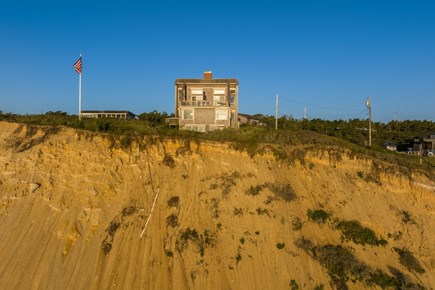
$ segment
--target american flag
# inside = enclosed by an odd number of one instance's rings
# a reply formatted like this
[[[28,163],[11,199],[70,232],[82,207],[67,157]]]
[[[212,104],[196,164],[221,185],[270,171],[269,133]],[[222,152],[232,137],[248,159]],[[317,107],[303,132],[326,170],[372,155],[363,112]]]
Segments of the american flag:
[[[81,75],[82,73],[82,57],[81,57],[73,64],[75,65],[73,65],[77,73]]]

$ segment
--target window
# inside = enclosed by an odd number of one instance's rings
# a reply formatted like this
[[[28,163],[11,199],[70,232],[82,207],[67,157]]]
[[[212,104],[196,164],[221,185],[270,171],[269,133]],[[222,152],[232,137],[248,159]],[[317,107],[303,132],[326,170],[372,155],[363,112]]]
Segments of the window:
[[[203,89],[201,88],[199,89],[191,89],[191,100],[194,101],[198,101],[203,100]]]
[[[210,125],[209,127],[209,131],[221,130],[225,128],[225,126],[221,125]]]
[[[214,106],[221,106],[225,104],[224,101],[224,96],[214,95],[214,99],[213,97],[214,102]]]
[[[213,96],[214,106],[224,106],[225,104],[225,89],[214,89],[213,92]]]
[[[185,101],[185,97],[183,93],[183,89],[182,88],[178,88],[178,98],[180,99],[184,99]]]
[[[224,109],[216,109],[216,120],[228,120],[228,110]]]
[[[235,105],[236,91],[235,89],[230,89],[230,105],[232,105],[230,106]]]
[[[194,104],[197,105],[204,105],[204,103],[198,101],[206,101],[206,95],[203,89],[201,88],[192,88],[190,89],[190,93],[191,101],[194,102],[198,102]]]
[[[206,126],[204,125],[186,125],[180,129],[185,130],[189,130],[197,132],[206,132]]]
[[[201,95],[202,97],[203,91],[202,87],[201,89],[191,89],[191,94],[194,95]]]
[[[182,119],[185,120],[193,120],[193,115],[194,117],[193,110],[194,109],[183,109],[182,112]]]

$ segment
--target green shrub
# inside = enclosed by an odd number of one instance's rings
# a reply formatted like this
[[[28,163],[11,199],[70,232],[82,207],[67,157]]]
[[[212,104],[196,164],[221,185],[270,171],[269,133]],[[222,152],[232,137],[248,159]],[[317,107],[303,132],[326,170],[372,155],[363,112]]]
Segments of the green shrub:
[[[305,166],[306,164],[306,162],[305,157],[307,153],[308,152],[303,149],[299,148],[292,151],[291,156],[290,158],[294,161],[299,161],[300,165]]]
[[[178,219],[177,215],[173,214],[172,214],[168,216],[166,220],[167,221],[167,225],[173,227],[179,226],[178,225]]]
[[[245,238],[243,237],[242,236],[239,240],[242,245],[245,243]]]
[[[243,209],[241,208],[234,208],[234,213],[233,211],[234,216],[243,216]]]
[[[129,135],[124,135],[126,136],[122,136],[120,140],[120,144],[123,149],[128,149],[131,145],[133,141],[133,136]]]
[[[302,238],[298,238],[298,239],[294,241],[294,245],[299,248],[303,250],[307,253],[313,256],[314,256],[315,252],[315,247],[311,240],[310,240],[303,237]]]
[[[181,253],[188,245],[190,243],[194,244],[202,258],[205,254],[205,249],[207,248],[214,247],[216,242],[216,238],[214,234],[211,234],[207,229],[201,234],[195,229],[188,228],[183,230],[182,230],[179,236],[176,241],[175,248]]]
[[[232,187],[236,185],[237,178],[238,179],[242,179],[242,175],[237,171],[235,171],[231,173],[225,173],[219,176],[215,177],[217,183],[213,183],[210,185],[210,189],[215,189],[220,188],[222,191],[222,195],[226,198],[231,191]]]
[[[268,209],[264,209],[259,207],[259,208],[256,209],[257,214],[259,215],[263,215],[265,214],[269,216],[270,218],[270,215]]]
[[[285,247],[285,243],[277,243],[276,245],[277,249],[283,249]]]
[[[275,194],[275,198],[283,200],[288,202],[296,199],[296,195],[294,191],[290,185],[288,184],[283,185],[271,183],[266,183],[266,186]]]
[[[255,196],[259,194],[264,188],[268,188],[274,193],[274,197],[268,197],[267,201],[264,203],[268,204],[271,203],[273,199],[278,200],[283,200],[288,202],[293,200],[296,199],[296,195],[294,191],[290,185],[288,184],[277,184],[268,182],[261,185],[251,186],[246,190],[246,194],[248,195]]]
[[[213,198],[212,197],[210,206],[211,208],[211,217],[216,219],[219,218],[219,200],[215,198]]]
[[[112,247],[112,243],[107,241],[108,240],[104,240],[101,245],[101,247],[105,255],[106,255],[110,252]]]
[[[379,286],[383,289],[390,289],[390,287],[394,289],[399,289],[401,288],[401,284],[397,279],[396,277],[390,276],[378,269],[373,273],[370,274],[370,278],[367,281],[368,284],[375,284]]]
[[[417,284],[413,283],[412,279],[407,275],[406,275],[399,270],[393,267],[389,266],[388,267],[388,268],[393,276],[399,281],[401,287],[397,288],[398,289],[406,289],[421,290],[425,290],[426,288],[419,284]]]
[[[377,239],[375,232],[371,229],[363,226],[357,221],[340,221],[336,227],[342,232],[342,238],[348,241],[351,240],[355,243],[364,245],[367,244],[377,246],[385,246],[387,243],[387,241],[383,239]]]
[[[324,246],[319,246],[315,248],[316,258],[320,263],[323,266],[328,270],[328,274],[333,278],[344,282],[348,280],[350,276],[361,281],[369,274],[369,269],[366,265],[362,263],[354,256],[352,252],[345,248],[340,245],[326,245]]]
[[[401,211],[402,218],[402,222],[406,224],[410,223],[411,224],[415,224],[415,222],[411,215],[408,211],[402,210],[404,211]]]
[[[388,266],[389,269],[393,276],[388,275],[379,270],[373,272],[367,265],[358,260],[352,251],[340,245],[330,245],[316,246],[309,240],[303,237],[298,239],[294,242],[295,246],[303,250],[314,259],[320,263],[327,271],[330,278],[330,285],[335,289],[348,289],[347,283],[350,278],[353,282],[360,281],[365,283],[370,286],[374,284],[384,289],[425,289],[420,284],[415,284],[405,275],[395,268]],[[418,272],[424,271],[414,257],[405,249],[400,249],[394,248],[394,250],[403,256],[407,261],[408,268]],[[315,289],[323,289],[322,285],[315,287]]]
[[[297,231],[302,229],[302,224],[301,220],[297,217],[293,219],[292,222],[292,227],[293,231]]]
[[[178,196],[174,196],[170,198],[167,202],[168,207],[178,207],[179,205],[180,198]]]
[[[163,159],[163,164],[171,168],[174,168],[175,166],[175,161],[171,155],[169,154],[165,154],[164,158]]]
[[[297,283],[293,278],[292,280],[291,280],[289,285],[291,286],[291,290],[298,290],[300,289],[298,284]]]
[[[273,150],[272,152],[275,157],[277,161],[285,161],[289,159],[289,155],[287,154],[283,148],[277,148],[279,149],[273,148]]]
[[[307,212],[307,216],[312,220],[321,223],[325,223],[327,219],[331,216],[331,214],[321,209],[315,210],[310,210],[310,208]]]
[[[137,207],[134,205],[130,205],[125,207],[122,209],[121,215],[123,219],[124,218],[132,215],[137,211]]]
[[[173,257],[173,252],[169,250],[165,250],[165,254],[169,257]]]
[[[165,120],[168,116],[166,112],[161,113],[156,111],[156,110],[151,111],[153,112],[146,113],[146,112],[139,115],[138,118],[146,123],[150,126],[155,127],[161,126],[165,124]]]
[[[95,125],[95,131],[104,132],[108,132],[111,127],[111,123],[110,120],[102,119],[97,119]]]
[[[394,250],[399,256],[399,262],[404,266],[410,271],[414,271],[420,274],[424,273],[425,271],[422,267],[418,260],[414,257],[410,251],[405,248],[400,249],[395,247]]]
[[[109,225],[105,230],[106,234],[105,238],[101,244],[101,247],[105,255],[106,255],[111,251],[112,247],[112,243],[114,239],[114,237],[117,231],[120,227],[121,226],[121,222],[116,219],[115,219],[111,221]]]
[[[181,240],[185,241],[192,240],[197,240],[199,235],[198,236],[198,231],[196,229],[192,229],[188,228],[183,231],[182,232],[180,236]]]
[[[236,257],[235,255],[236,263],[237,265],[240,260],[241,262],[242,257],[240,253],[237,253]]]
[[[253,196],[256,196],[257,195],[262,191],[263,187],[262,185],[258,185],[254,186],[251,185],[246,191],[246,194]]]

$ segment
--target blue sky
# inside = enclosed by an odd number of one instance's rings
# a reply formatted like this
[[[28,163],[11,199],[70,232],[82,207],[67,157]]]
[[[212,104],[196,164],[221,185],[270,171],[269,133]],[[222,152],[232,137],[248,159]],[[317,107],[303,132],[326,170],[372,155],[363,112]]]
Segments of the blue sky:
[[[78,76],[72,65],[83,53],[83,109],[129,110],[137,114],[154,110],[172,113],[174,109],[174,82],[176,78],[201,78],[204,70],[212,70],[214,78],[237,78],[239,82],[239,112],[251,114],[258,113],[275,115],[275,94],[280,94],[279,114],[302,118],[305,106],[309,118],[335,119],[366,118],[365,99],[371,95],[374,121],[387,122],[391,120],[420,119],[435,120],[435,1],[412,0],[371,0],[227,1],[128,1],[45,1],[3,0],[0,4],[0,53],[2,57],[2,67],[0,71],[0,111],[32,114],[58,110],[78,114]]]

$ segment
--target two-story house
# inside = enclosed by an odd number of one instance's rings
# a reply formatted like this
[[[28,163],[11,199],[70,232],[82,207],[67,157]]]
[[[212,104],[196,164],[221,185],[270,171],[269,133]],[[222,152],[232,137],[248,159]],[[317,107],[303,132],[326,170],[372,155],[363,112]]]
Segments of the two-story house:
[[[204,79],[176,79],[175,84],[175,118],[178,118],[178,125],[181,130],[189,130],[202,132],[206,132],[227,127],[238,128],[238,79],[213,79],[211,71],[204,71]]]
[[[425,138],[426,137],[415,138],[414,141],[412,150],[414,154],[425,155],[434,156],[435,152],[435,134],[430,134],[429,136]]]

